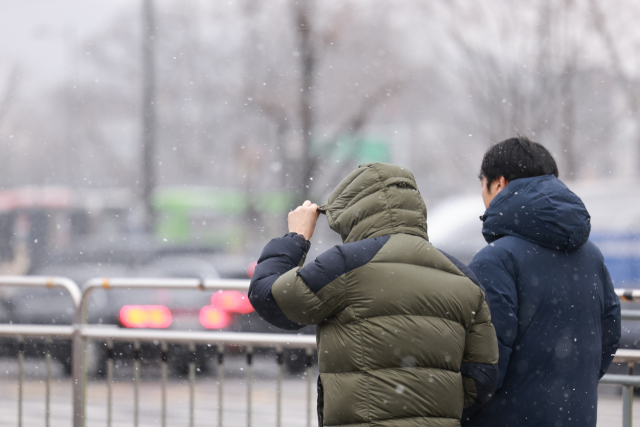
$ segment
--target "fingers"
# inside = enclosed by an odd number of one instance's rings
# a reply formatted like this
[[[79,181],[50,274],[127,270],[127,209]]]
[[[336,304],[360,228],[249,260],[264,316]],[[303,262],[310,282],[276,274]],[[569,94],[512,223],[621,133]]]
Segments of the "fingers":
[[[316,210],[320,207],[315,203],[310,202],[312,201],[307,200],[300,206],[299,206],[294,210],[289,213],[302,210],[304,208],[308,208],[315,211]]]
[[[288,214],[289,231],[295,233],[302,235],[308,240],[312,237],[316,224],[317,219],[320,213],[318,209],[318,205],[308,200]]]

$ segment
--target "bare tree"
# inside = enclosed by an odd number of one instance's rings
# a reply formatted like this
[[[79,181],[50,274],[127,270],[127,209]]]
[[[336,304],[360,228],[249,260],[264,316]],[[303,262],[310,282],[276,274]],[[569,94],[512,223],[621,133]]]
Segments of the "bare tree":
[[[593,26],[600,37],[603,43],[607,57],[612,68],[618,84],[626,96],[630,112],[635,118],[640,128],[640,85],[638,85],[637,80],[630,77],[625,71],[623,62],[606,16],[598,0],[589,0],[589,5],[591,9],[592,13]],[[638,155],[637,164],[640,165],[640,133],[637,137],[637,147]]]
[[[284,160],[288,167],[283,168],[283,173],[289,177],[288,186],[295,194],[298,201],[311,198],[323,175],[330,176],[337,172],[326,160],[339,138],[350,135],[355,138],[373,119],[377,109],[401,84],[402,79],[392,72],[375,74],[360,71],[358,63],[363,51],[368,52],[384,49],[392,50],[386,43],[372,42],[359,39],[361,32],[375,28],[383,34],[385,30],[379,21],[368,24],[346,4],[334,10],[312,0],[293,1],[288,0],[282,4],[291,17],[291,29],[288,35],[293,55],[286,55],[286,49],[272,56],[278,60],[265,62],[261,68],[269,70],[264,78],[269,84],[251,86],[248,97],[254,100],[253,105],[274,124],[277,144],[288,146],[284,151]],[[293,91],[278,90],[274,93],[271,88],[278,87],[283,76],[288,76],[295,85]],[[279,36],[273,27],[261,28],[260,40]],[[334,69],[341,69],[341,81],[329,80],[326,76],[334,73]],[[251,69],[261,69],[253,61]],[[252,59],[256,56],[254,51],[248,51]],[[362,89],[354,94],[353,86]],[[292,75],[287,69],[292,67],[295,71]],[[389,61],[400,58],[390,55]],[[383,12],[373,18],[381,19]],[[353,166],[347,161],[347,167]]]
[[[636,119],[640,102],[635,75],[613,22],[624,12],[598,0],[550,2],[539,0],[516,6],[506,0],[478,3],[455,0],[436,2],[405,0],[393,3],[358,0],[268,0],[260,2],[246,0],[220,7],[204,1],[183,3],[158,2],[156,12],[156,153],[146,156],[156,168],[157,185],[204,185],[242,192],[251,203],[244,220],[256,223],[255,234],[270,220],[264,212],[264,194],[286,193],[292,205],[308,197],[320,202],[339,177],[357,164],[366,139],[380,138],[390,145],[394,161],[408,160],[426,196],[437,197],[467,188],[475,180],[479,159],[488,144],[522,132],[549,146],[562,164],[563,173],[576,177],[602,173],[603,156],[594,156],[619,136],[623,120],[615,95],[623,91]],[[5,145],[15,160],[15,169],[3,171],[2,183],[27,182],[64,182],[59,166],[64,160],[65,127],[57,117],[65,99],[73,98],[75,160],[75,185],[139,186],[143,123],[142,74],[139,10],[131,6],[109,26],[83,42],[77,78],[41,96],[33,109],[27,100],[12,104],[10,126],[16,137]],[[26,172],[27,156],[43,167]],[[588,90],[591,82],[602,82],[602,90]]]
[[[301,128],[302,150],[302,171],[301,176],[302,187],[301,200],[310,199],[310,186],[317,167],[317,160],[311,153],[312,133],[314,129],[314,102],[315,68],[317,60],[312,39],[311,19],[312,9],[312,0],[300,0],[295,2],[294,11],[295,32],[297,37],[298,47],[298,56],[300,60],[300,86],[299,109]]]
[[[590,72],[589,68],[581,65],[584,24],[581,20],[583,13],[574,0],[566,0],[560,3],[532,2],[521,8],[514,8],[507,2],[494,3],[488,12],[485,6],[467,6],[455,1],[449,3],[449,13],[459,13],[460,8],[472,8],[476,25],[488,25],[489,19],[495,20],[496,12],[500,13],[495,30],[496,45],[478,43],[477,32],[455,20],[448,28],[449,34],[463,54],[466,65],[458,75],[468,89],[473,108],[472,112],[485,143],[495,142],[517,134],[528,134],[550,146],[560,155],[563,173],[574,178],[580,174],[577,150],[578,121],[576,105],[577,101],[596,102],[585,98],[585,93],[579,93],[576,83],[579,76]]]

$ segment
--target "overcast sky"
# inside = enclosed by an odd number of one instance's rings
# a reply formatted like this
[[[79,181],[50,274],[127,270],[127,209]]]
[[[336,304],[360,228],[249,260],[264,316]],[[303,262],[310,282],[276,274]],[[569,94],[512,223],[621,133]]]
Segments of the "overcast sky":
[[[72,47],[77,46],[81,40],[85,39],[93,33],[106,27],[116,15],[127,8],[137,6],[140,1],[122,0],[0,0],[0,79],[0,86],[4,86],[3,80],[15,65],[19,65],[22,80],[21,91],[32,94],[60,81],[68,76],[67,72],[72,63]]]

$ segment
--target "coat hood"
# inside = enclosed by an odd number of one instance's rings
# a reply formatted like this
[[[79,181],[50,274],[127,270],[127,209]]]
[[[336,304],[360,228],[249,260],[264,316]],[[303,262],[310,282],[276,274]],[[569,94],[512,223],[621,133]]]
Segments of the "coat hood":
[[[326,214],[330,228],[340,234],[344,243],[357,241],[380,236],[402,233],[419,236],[428,241],[425,204],[418,190],[413,174],[406,169],[395,165],[380,163],[368,163],[360,166],[346,177],[334,190],[327,201],[320,207],[320,211]]]
[[[588,241],[590,230],[590,216],[581,199],[568,189],[562,182],[552,175],[513,180],[495,197],[482,217],[484,224],[482,232],[488,244],[504,236],[515,236],[545,247],[568,252],[576,250]]]

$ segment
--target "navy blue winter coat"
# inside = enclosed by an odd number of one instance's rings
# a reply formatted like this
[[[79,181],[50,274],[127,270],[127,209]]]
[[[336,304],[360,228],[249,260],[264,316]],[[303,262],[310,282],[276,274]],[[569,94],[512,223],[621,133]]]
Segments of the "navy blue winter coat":
[[[608,368],[619,345],[621,327],[619,302],[599,249],[589,241],[590,217],[582,201],[554,176],[541,176],[512,181],[496,196],[483,216],[483,234],[489,244],[475,256],[470,267],[484,286],[499,344],[499,377],[498,386],[491,400],[469,420],[462,420],[465,426],[542,426],[583,427],[596,425],[598,380]]]

